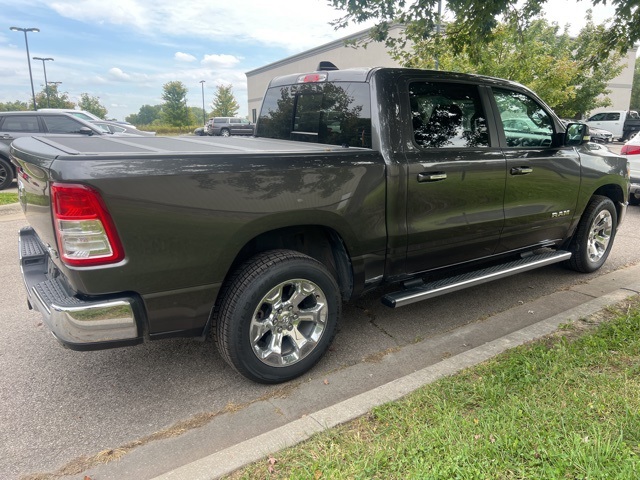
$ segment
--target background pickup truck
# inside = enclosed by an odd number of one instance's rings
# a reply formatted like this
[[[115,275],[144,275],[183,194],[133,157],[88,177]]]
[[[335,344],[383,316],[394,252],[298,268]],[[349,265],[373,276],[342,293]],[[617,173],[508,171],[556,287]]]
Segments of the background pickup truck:
[[[385,305],[397,307],[526,270],[562,261],[579,272],[593,272],[605,262],[628,203],[629,179],[627,161],[603,148],[590,149],[586,124],[563,124],[537,96],[518,84],[486,77],[405,69],[364,68],[293,75],[273,79],[266,93],[255,137],[21,138],[12,143],[12,159],[18,169],[20,201],[31,226],[20,231],[20,259],[30,305],[39,310],[55,336],[67,347],[83,350],[129,345],[149,340],[179,336],[212,337],[224,359],[246,378],[268,383],[287,381],[309,370],[326,351],[335,333],[343,302],[390,282],[398,285],[382,298]]]
[[[614,138],[625,141],[632,137],[635,133],[640,131],[640,117],[637,111],[616,111],[612,110],[597,113],[590,117],[585,123],[591,127],[604,129],[613,133]]]

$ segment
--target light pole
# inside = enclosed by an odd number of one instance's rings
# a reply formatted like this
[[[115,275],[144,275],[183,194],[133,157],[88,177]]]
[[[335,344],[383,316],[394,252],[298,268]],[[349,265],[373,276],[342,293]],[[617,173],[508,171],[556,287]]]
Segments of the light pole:
[[[34,87],[33,82],[32,71],[30,61],[30,57],[27,36],[27,32],[37,32],[41,31],[39,29],[34,27],[28,28],[14,27],[10,27],[10,31],[22,31],[24,34],[26,49],[29,70],[30,80],[32,95],[34,111],[38,109],[36,104]]]
[[[42,57],[31,57],[35,60],[39,60],[42,61],[44,73],[45,83],[45,89],[47,96],[47,107],[50,108],[50,103],[48,85],[49,82],[47,80],[46,69],[45,62],[48,61],[54,61],[54,59],[49,57],[44,58]]]
[[[201,83],[202,91],[202,99],[203,119],[203,126],[206,125],[206,113],[205,109],[204,90],[204,85],[205,81],[203,80],[202,80],[198,83]]]

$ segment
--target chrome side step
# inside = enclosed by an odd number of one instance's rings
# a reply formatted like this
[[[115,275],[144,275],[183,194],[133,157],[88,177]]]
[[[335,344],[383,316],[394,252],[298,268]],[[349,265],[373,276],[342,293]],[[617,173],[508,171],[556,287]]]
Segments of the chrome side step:
[[[571,252],[565,251],[556,251],[552,252],[530,255],[517,260],[483,269],[427,283],[422,283],[417,286],[385,295],[382,299],[382,303],[387,306],[393,308],[399,307],[488,282],[567,260],[571,257]]]

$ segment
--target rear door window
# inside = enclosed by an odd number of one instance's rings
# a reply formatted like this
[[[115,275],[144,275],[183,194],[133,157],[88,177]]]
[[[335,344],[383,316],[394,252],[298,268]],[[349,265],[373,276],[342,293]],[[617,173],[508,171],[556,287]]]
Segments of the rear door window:
[[[489,147],[489,140],[486,116],[480,98],[477,86],[465,84],[425,82],[416,82],[409,85],[410,102],[414,139],[416,144],[423,148],[482,147]]]
[[[0,127],[1,130],[7,132],[17,132],[36,133],[40,131],[37,118],[36,116],[26,115],[17,115],[15,116],[6,116]]]

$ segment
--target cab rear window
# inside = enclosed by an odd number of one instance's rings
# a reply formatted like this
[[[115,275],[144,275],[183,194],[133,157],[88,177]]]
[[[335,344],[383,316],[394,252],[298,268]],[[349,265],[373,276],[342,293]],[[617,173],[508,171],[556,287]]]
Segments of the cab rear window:
[[[337,82],[335,83],[310,83],[273,88],[267,91],[258,123],[256,136],[281,139],[358,147],[371,148],[371,119],[369,89],[368,84],[359,83]]]

